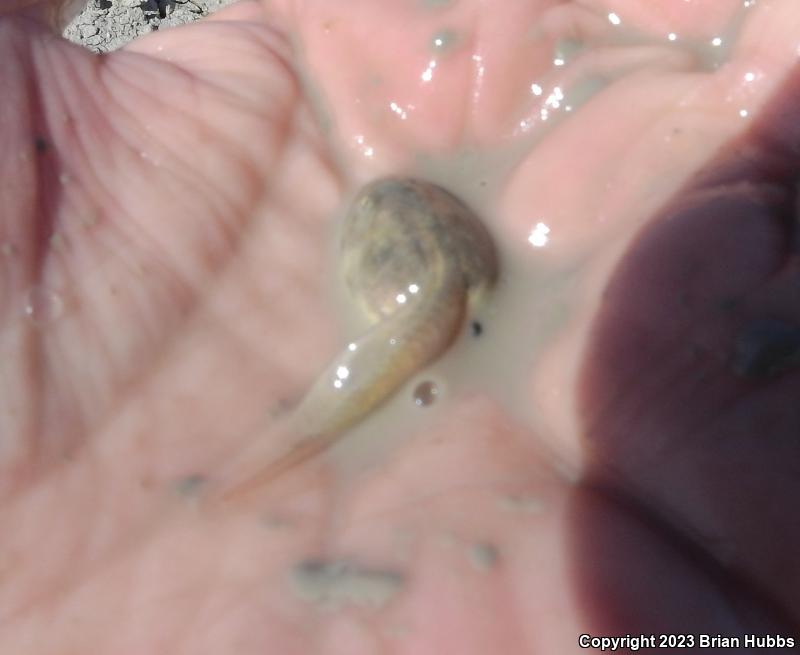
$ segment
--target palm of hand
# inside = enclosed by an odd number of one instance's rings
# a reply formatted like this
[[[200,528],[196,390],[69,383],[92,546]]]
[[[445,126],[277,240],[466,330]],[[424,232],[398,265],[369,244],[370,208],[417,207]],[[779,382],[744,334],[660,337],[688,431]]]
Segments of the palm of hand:
[[[714,479],[723,500],[703,506],[692,482],[682,492],[654,473],[646,441],[621,447],[619,434],[642,434],[646,423],[615,396],[597,393],[614,369],[613,386],[635,389],[637,372],[616,369],[596,353],[647,352],[617,338],[619,327],[596,330],[603,349],[589,349],[580,402],[593,432],[597,461],[614,458],[640,509],[566,483],[550,472],[530,446],[530,434],[512,422],[496,401],[486,397],[456,406],[435,425],[399,448],[393,458],[340,495],[321,470],[308,474],[303,491],[276,504],[211,512],[198,511],[176,480],[194,471],[213,472],[230,452],[257,433],[267,411],[303,388],[337,345],[324,292],[326,225],[347,186],[299,88],[287,42],[253,5],[240,5],[203,24],[138,42],[126,51],[96,60],[22,22],[6,24],[2,76],[16,105],[2,118],[7,160],[5,241],[3,471],[6,534],[0,555],[0,577],[8,580],[0,600],[3,650],[37,652],[264,652],[306,652],[317,642],[352,652],[440,646],[470,645],[476,652],[528,652],[531,643],[574,644],[578,632],[654,629],[725,615],[716,626],[730,627],[723,578],[735,587],[738,613],[776,632],[791,605],[792,585],[745,558],[764,556],[764,544],[731,517],[729,477]],[[296,562],[315,556],[352,557],[391,576],[364,576],[360,582],[390,581],[385,608],[352,607],[322,615],[289,592],[286,573]],[[531,220],[525,209],[531,186],[548,189],[547,177],[567,167],[562,155],[593,125],[589,116],[539,148],[512,177],[502,200],[506,222],[494,226],[514,236]],[[653,355],[658,380],[648,415],[664,426],[660,443],[680,444],[686,426],[662,413],[682,399],[665,386],[671,363]],[[564,365],[573,340],[546,357],[530,388],[541,388],[542,374],[565,389],[574,387],[577,372]],[[677,325],[651,318],[656,308],[642,304],[621,313],[668,344]],[[572,215],[592,204],[587,193],[549,188],[544,200]],[[690,457],[662,455],[662,461],[682,470],[707,456],[712,429]],[[668,569],[672,584],[652,607],[641,608],[655,575]],[[491,141],[500,135],[487,127],[497,108],[483,106],[468,128]],[[693,538],[699,520],[690,507],[721,513],[712,535]],[[610,306],[632,288],[644,296],[621,266]],[[714,535],[739,547],[729,572]],[[624,579],[613,571],[637,572],[618,595],[602,590]],[[756,416],[774,407],[776,394],[753,399]],[[587,172],[607,156],[607,142],[585,158]],[[435,111],[463,116],[466,109],[439,99]],[[735,284],[761,282],[766,264]],[[674,160],[692,167],[701,155],[679,153]],[[603,467],[591,467],[602,489],[610,487]],[[670,237],[661,234],[645,253],[663,250]],[[344,91],[331,84],[332,102],[343,102]],[[618,211],[622,201],[606,197],[604,209]],[[420,131],[421,148],[439,137]],[[638,273],[647,265],[634,257],[629,268]],[[719,426],[735,419],[719,410]],[[644,154],[624,166],[630,174]],[[444,140],[459,141],[454,126]],[[609,609],[596,610],[609,593]]]

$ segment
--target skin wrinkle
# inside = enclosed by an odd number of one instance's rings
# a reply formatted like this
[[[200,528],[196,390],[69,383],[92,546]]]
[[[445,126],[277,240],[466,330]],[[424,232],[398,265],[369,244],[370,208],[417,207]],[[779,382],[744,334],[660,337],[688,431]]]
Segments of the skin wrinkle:
[[[29,132],[33,139],[43,139],[47,146],[42,152],[38,146],[32,149],[32,161],[28,161],[33,178],[32,185],[35,201],[31,203],[30,220],[25,222],[30,226],[30,237],[26,239],[32,250],[22,256],[23,276],[32,288],[38,287],[44,280],[49,244],[48,237],[52,230],[57,203],[47,184],[47,172],[51,171],[56,152],[50,131],[46,129],[42,114],[43,109],[41,89],[33,72],[35,65],[32,59],[25,57],[26,73],[25,93],[32,109],[30,113],[32,125]],[[11,489],[25,477],[26,470],[36,469],[43,456],[43,426],[51,412],[47,399],[51,397],[52,378],[47,374],[49,368],[45,352],[47,331],[39,329],[29,321],[23,326],[26,377],[29,381],[27,432],[25,454],[14,463],[19,467],[12,476]],[[62,193],[60,188],[55,190],[55,196]],[[17,305],[13,301],[10,306]]]
[[[114,54],[113,65],[108,56],[99,56],[98,59],[105,64],[104,70],[113,71],[120,67],[121,59],[131,57],[144,67],[142,79],[148,79],[146,74],[154,65],[154,59],[159,67],[166,67],[182,75],[188,84],[194,87],[203,87],[203,94],[207,95],[209,89],[218,91],[226,97],[226,107],[239,111],[256,109],[269,123],[277,117],[269,113],[281,103],[272,104],[271,100],[260,97],[251,98],[245,90],[246,86],[241,84],[232,84],[231,76],[235,82],[235,71],[213,69],[196,71],[186,66],[182,61],[169,58],[166,54],[151,51],[141,52],[137,49],[138,43],[135,41]],[[292,54],[286,38],[282,36],[273,28],[270,34],[272,38],[268,41],[262,38],[256,38],[257,44],[247,43],[247,51],[257,48],[264,51],[269,58],[269,67],[275,69],[271,72],[275,79],[290,80],[296,94],[298,86],[296,69],[291,65],[290,60]],[[238,22],[235,26],[226,25],[210,15],[203,23],[214,22],[213,30],[228,29],[238,40],[242,40]],[[124,79],[116,78],[120,85],[136,89],[147,96],[149,87],[137,85],[129,77],[130,73],[126,72]],[[204,29],[204,24],[192,25],[193,29]],[[248,54],[242,45],[241,57]],[[163,38],[159,35],[153,35],[149,38]],[[125,65],[129,65],[130,61],[126,59]],[[279,111],[279,116],[283,115],[284,111]],[[233,41],[232,48],[237,44]]]
[[[41,610],[49,604],[56,605],[59,601],[92,583],[92,578],[76,562],[92,569],[94,576],[102,577],[106,564],[110,567],[116,566],[126,553],[137,551],[158,532],[165,529],[162,515],[152,512],[147,520],[129,525],[129,533],[119,533],[115,542],[116,547],[106,547],[101,554],[96,553],[91,557],[85,557],[89,550],[86,546],[92,536],[91,531],[81,532],[68,552],[62,558],[71,565],[60,569],[64,574],[56,584],[42,585],[41,591],[27,599],[25,603],[10,613],[0,616],[0,621],[5,622],[22,618],[28,613]],[[94,502],[93,512],[102,512],[100,502],[105,495],[91,493],[84,502]],[[86,490],[91,490],[92,485],[85,485]],[[91,470],[90,465],[84,468]],[[98,480],[103,479],[97,475]]]
[[[222,211],[218,212],[220,216],[229,215],[250,215],[246,212],[237,212],[233,211],[233,207],[232,205],[223,212]],[[232,252],[235,248],[232,242],[235,235],[232,230],[223,230],[228,235],[225,239],[225,241],[229,242]],[[199,192],[203,189],[203,185],[199,186],[195,185],[195,189]],[[215,244],[219,243],[220,239],[211,239],[210,241]],[[233,198],[228,199],[231,203],[235,202]],[[148,251],[152,251],[151,247]],[[174,167],[170,167],[171,170]],[[181,170],[179,166],[178,170]]]
[[[166,298],[175,299],[183,296],[187,299],[178,304],[186,306],[194,304],[197,295],[189,292],[190,286],[186,278],[180,284],[183,288],[179,294],[177,291],[177,287],[175,283],[178,279],[174,277],[174,269],[164,265],[160,274],[156,269],[158,279],[164,280],[168,280],[173,276],[173,281],[168,285],[162,285],[162,288],[169,286],[171,290],[162,294]],[[65,380],[63,385],[54,385],[58,388],[73,390],[79,388],[80,378],[70,382]],[[148,263],[150,268],[160,268],[157,263],[160,259],[167,261],[164,257],[150,259]],[[130,266],[130,271],[132,274],[137,270],[136,262],[132,262]],[[102,270],[102,262],[93,268],[94,272]],[[108,258],[114,257],[119,258],[119,253],[111,254],[110,248]],[[73,372],[83,374],[83,371],[77,366]],[[65,277],[68,275],[69,269],[65,267],[65,269],[62,273]],[[100,346],[104,343],[102,339],[99,340]],[[148,251],[152,252],[154,248],[151,246]],[[138,313],[144,317],[144,311]],[[154,344],[151,338],[151,346]],[[64,281],[69,282],[69,278]],[[122,252],[126,251],[123,247]],[[59,367],[52,367],[56,369]]]
[[[151,98],[154,110],[162,111],[163,99],[155,96],[148,86],[135,85],[136,77],[125,71],[125,77],[119,77],[120,57],[126,57],[124,64],[128,66],[135,60],[143,69],[141,79],[148,79],[147,73],[152,66],[151,55],[142,54],[134,50],[127,50],[115,54],[113,65],[106,57],[100,57],[99,71],[103,89],[108,89],[112,84],[103,77],[111,75],[113,83],[120,88],[127,87],[138,91],[142,97]],[[281,121],[277,120],[279,116],[287,117],[292,115],[283,108],[278,115],[273,115],[274,110],[279,109],[280,103],[275,102],[259,106],[259,112],[264,118],[263,122],[271,126],[270,136],[282,138],[270,146],[267,150],[274,153],[281,153],[282,144],[287,142],[291,136],[286,117]],[[209,94],[209,87],[216,88],[226,95],[226,108],[232,110],[251,110],[254,103],[218,83],[219,74],[215,72],[202,78],[202,91],[204,96]],[[283,55],[271,48],[267,48],[271,57],[270,66],[278,66],[277,77],[291,79],[293,88],[291,99],[297,98],[298,94],[294,73]],[[177,62],[166,60],[162,58],[158,65],[169,67],[173,73],[178,72],[191,89],[200,86],[197,74],[193,74]],[[241,150],[241,146],[223,132],[218,130],[213,135],[214,149],[229,153]],[[252,188],[254,193],[266,194],[263,180],[253,173],[254,166],[241,166],[238,174],[245,179],[252,179]],[[129,116],[128,124],[136,124],[135,116],[130,113],[123,103],[116,103],[115,109]],[[201,127],[205,122],[199,118],[195,123]],[[180,151],[172,150],[171,154],[177,158]],[[174,93],[174,87],[170,86],[170,93]],[[173,175],[181,169],[170,171]],[[285,102],[285,96],[281,96],[281,102]],[[159,147],[165,147],[160,142]]]
[[[151,352],[148,370],[142,371],[136,379],[130,380],[123,386],[127,393],[117,395],[124,401],[117,405],[112,404],[104,414],[99,416],[93,423],[93,429],[101,436],[104,429],[112,424],[118,415],[123,414],[128,402],[123,400],[127,398],[136,399],[135,391],[142,388],[167,365],[171,358],[180,356],[180,349],[174,347],[175,342],[180,340],[182,332],[176,325],[176,329],[169,330],[166,339],[162,340],[161,347]],[[190,330],[193,322],[208,320],[202,314],[201,307],[195,307],[194,311],[184,316],[181,323],[182,329]],[[218,323],[218,327],[223,328],[227,324],[221,319]],[[224,269],[217,272],[220,277],[224,277]],[[233,256],[227,262],[233,263]],[[243,244],[243,238],[238,242]],[[229,329],[228,334],[233,334]]]
[[[162,356],[172,350],[176,350],[174,347],[174,341],[178,338],[182,331],[179,325],[175,325],[173,330],[168,330],[169,333],[168,338],[159,340],[160,346],[154,350],[149,351],[149,359],[150,371],[157,372],[161,367],[157,364]],[[113,405],[104,414],[96,418],[93,422],[93,427],[97,429],[101,428],[103,424],[113,420],[116,414],[122,411],[121,406]],[[42,364],[41,344],[40,339],[36,341],[38,354],[33,354],[30,359],[31,362],[40,361],[34,367],[37,371],[38,379],[43,379],[43,371],[39,370]],[[144,385],[149,377],[147,374],[143,373],[137,382],[131,381],[125,385],[121,385],[124,389],[133,390]],[[269,184],[256,184],[256,177],[255,172],[249,171],[249,176],[253,178],[253,189],[258,188],[260,192],[260,196],[266,195],[269,191]],[[106,186],[101,184],[95,188],[95,192],[106,193],[106,205],[114,203],[114,197],[107,188]],[[285,146],[275,143],[270,150],[274,155],[273,159],[278,161]],[[280,130],[279,134],[282,136],[281,143],[286,144],[292,135]],[[39,471],[45,476],[48,471],[58,467],[60,463],[54,462],[52,467],[48,466]],[[190,314],[182,318],[181,325],[186,326],[190,324]],[[252,212],[237,212],[234,214],[252,218]],[[42,417],[43,413],[34,407],[33,416]],[[123,394],[117,397],[124,398],[126,397],[133,398],[136,394]],[[102,261],[92,268],[97,271],[102,269]],[[46,245],[48,240],[41,239],[36,242],[42,242]],[[109,254],[109,257],[119,257],[118,253],[113,254]],[[37,427],[34,431],[41,434],[41,429]],[[47,156],[53,146],[51,144],[45,156]],[[36,77],[30,74],[27,79],[33,79]],[[195,311],[191,314],[196,314],[199,308],[195,308]],[[282,102],[287,102],[287,99],[283,97]],[[236,250],[234,247],[231,252],[235,254]],[[241,238],[236,241],[241,244]],[[288,102],[293,102],[291,97]],[[292,112],[285,111],[288,115]],[[223,271],[217,271],[221,275]],[[246,235],[239,235],[243,238]],[[35,333],[31,336],[36,337]],[[41,384],[38,388],[42,389]],[[244,198],[242,202],[247,201]],[[232,256],[228,258],[229,262]],[[119,210],[122,211],[121,205]],[[30,61],[26,57],[25,60]],[[118,102],[115,106],[119,106]]]

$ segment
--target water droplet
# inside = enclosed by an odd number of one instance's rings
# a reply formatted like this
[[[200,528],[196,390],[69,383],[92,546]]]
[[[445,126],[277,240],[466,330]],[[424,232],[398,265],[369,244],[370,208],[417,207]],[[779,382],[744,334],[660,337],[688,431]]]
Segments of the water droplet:
[[[34,325],[41,326],[53,321],[59,317],[63,311],[64,303],[61,295],[54,291],[45,287],[37,286],[29,290],[25,295],[24,314]]]
[[[451,49],[460,42],[458,33],[450,29],[444,29],[433,35],[431,42],[431,48],[436,51],[443,52]]]
[[[393,112],[402,120],[406,120],[408,116],[407,112],[399,105],[395,102],[391,102],[389,106],[392,112]]]
[[[435,402],[439,393],[437,385],[431,381],[423,381],[414,389],[413,396],[415,405],[422,407],[430,406]]]
[[[161,160],[154,155],[146,151],[142,150],[139,154],[142,160],[150,162],[153,166],[158,167],[161,165]]]
[[[428,63],[428,67],[423,72],[420,77],[423,82],[430,82],[433,77],[433,72],[437,65],[437,60],[430,60]]]
[[[549,235],[551,230],[544,222],[537,222],[531,230],[528,236],[528,242],[535,247],[541,247],[546,246],[550,238]]]

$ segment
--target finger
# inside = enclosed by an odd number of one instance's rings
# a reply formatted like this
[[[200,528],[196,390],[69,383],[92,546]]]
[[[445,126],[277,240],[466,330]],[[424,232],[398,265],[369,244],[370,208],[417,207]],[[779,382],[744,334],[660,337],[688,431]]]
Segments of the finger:
[[[588,356],[582,394],[587,430],[595,459],[593,475],[601,478],[614,469],[612,486],[632,484],[636,494],[663,523],[676,524],[755,596],[769,589],[775,602],[796,609],[799,599],[794,545],[800,538],[800,528],[791,522],[781,525],[780,539],[774,538],[775,517],[792,515],[798,492],[798,413],[789,410],[800,389],[797,340],[800,311],[796,298],[798,275],[796,184],[798,133],[795,118],[800,101],[800,79],[794,72],[746,134],[731,144],[638,238],[607,287]]]
[[[69,22],[75,17],[82,7],[84,0],[8,0],[0,6],[0,20],[12,16],[25,17],[36,21],[44,25],[53,31],[60,34]]]

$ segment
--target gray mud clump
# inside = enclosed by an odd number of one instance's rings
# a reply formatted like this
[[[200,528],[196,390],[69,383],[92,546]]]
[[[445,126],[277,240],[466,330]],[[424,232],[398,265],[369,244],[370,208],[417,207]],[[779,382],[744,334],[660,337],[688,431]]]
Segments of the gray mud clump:
[[[300,599],[326,609],[335,609],[347,606],[376,609],[381,608],[395,596],[404,584],[404,577],[398,571],[365,568],[352,562],[343,560],[333,561],[310,560],[299,563],[292,571],[290,581],[294,592]]]
[[[231,3],[234,0],[89,0],[88,4],[70,23],[64,30],[64,38],[98,53],[111,51],[121,47],[136,38],[154,31],[187,23],[207,15]]]

